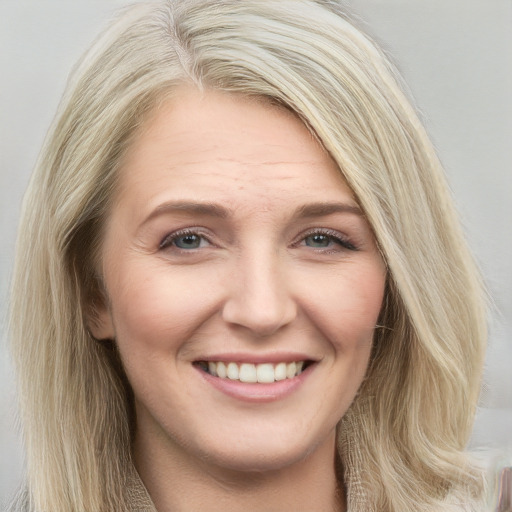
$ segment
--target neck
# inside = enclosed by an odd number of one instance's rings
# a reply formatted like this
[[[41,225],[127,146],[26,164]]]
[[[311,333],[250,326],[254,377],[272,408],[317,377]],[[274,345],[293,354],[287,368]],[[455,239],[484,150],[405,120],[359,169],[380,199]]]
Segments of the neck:
[[[338,488],[336,473],[335,440],[334,432],[327,440],[304,459],[282,468],[257,472],[232,470],[213,465],[207,461],[193,459],[180,447],[168,442],[165,449],[155,436],[146,436],[137,432],[134,448],[135,463],[142,480],[145,485],[158,512],[174,512],[194,510],[207,510],[211,512],[238,512],[242,510],[249,512],[280,512],[284,510],[307,510],[311,512],[342,512],[346,510],[343,491]]]

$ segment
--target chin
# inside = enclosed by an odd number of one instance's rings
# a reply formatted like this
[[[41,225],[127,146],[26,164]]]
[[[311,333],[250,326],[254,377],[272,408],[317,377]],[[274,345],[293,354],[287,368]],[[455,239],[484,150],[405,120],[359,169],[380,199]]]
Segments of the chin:
[[[297,442],[297,435],[277,436],[268,435],[258,439],[243,437],[232,441],[228,447],[224,446],[220,448],[205,450],[202,454],[201,458],[216,466],[231,471],[250,473],[274,472],[289,468],[295,465],[299,465],[317,453],[330,450],[334,456],[335,444],[335,435],[334,430],[331,435],[319,440],[304,439],[302,443]],[[290,444],[290,440],[294,440],[294,444]]]
[[[306,459],[309,453],[300,453],[296,452],[284,453],[252,453],[243,454],[239,453],[233,454],[220,454],[209,459],[214,465],[229,471],[244,473],[264,473],[280,471],[291,467]]]

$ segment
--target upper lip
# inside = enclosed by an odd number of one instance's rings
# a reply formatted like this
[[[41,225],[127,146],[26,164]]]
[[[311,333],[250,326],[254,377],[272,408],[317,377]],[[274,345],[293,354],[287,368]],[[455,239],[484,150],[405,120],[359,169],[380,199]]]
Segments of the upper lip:
[[[318,360],[306,354],[294,352],[281,352],[265,354],[245,353],[238,353],[227,353],[213,354],[196,359],[196,362],[202,361],[223,362],[251,363],[253,364],[276,363],[286,362],[287,363],[302,361],[316,361]]]

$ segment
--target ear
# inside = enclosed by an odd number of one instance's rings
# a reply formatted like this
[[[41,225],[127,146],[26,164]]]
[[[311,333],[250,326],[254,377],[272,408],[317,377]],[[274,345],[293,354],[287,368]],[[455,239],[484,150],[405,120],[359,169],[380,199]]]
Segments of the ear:
[[[87,326],[89,331],[95,339],[100,340],[111,340],[115,339],[115,334],[112,320],[110,311],[106,310],[102,312],[95,312],[91,315],[88,315]]]
[[[97,340],[111,340],[115,339],[115,331],[110,306],[103,293],[101,293],[101,296],[97,296],[94,300],[89,301],[86,314],[86,325],[91,335]]]

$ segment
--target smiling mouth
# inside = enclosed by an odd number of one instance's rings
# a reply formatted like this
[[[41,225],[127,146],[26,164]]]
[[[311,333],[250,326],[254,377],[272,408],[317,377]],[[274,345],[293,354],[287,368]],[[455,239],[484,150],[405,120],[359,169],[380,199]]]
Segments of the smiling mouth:
[[[264,363],[258,364],[215,361],[200,361],[193,363],[203,371],[215,377],[247,383],[271,383],[293,378],[301,374],[313,361],[303,361],[294,362]]]

